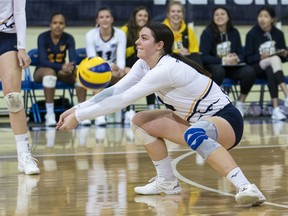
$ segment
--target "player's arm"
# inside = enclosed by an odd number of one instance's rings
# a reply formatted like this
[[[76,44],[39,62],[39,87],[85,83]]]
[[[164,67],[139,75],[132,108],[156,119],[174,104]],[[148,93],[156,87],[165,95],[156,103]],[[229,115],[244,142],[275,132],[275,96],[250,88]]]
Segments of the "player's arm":
[[[116,63],[119,68],[124,69],[126,64],[126,49],[127,39],[125,33],[121,31],[119,31],[118,38],[118,44],[116,56]]]
[[[91,31],[87,32],[85,41],[86,45],[86,53],[88,58],[90,58],[96,56],[97,56],[96,51],[94,46],[93,37],[94,36],[96,36],[92,33],[96,31],[93,31],[89,30]]]

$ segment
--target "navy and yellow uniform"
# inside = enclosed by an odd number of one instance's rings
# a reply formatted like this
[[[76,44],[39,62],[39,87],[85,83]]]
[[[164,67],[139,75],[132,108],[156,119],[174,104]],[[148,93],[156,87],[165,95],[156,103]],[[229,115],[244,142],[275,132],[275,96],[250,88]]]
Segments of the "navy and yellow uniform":
[[[69,62],[76,62],[75,41],[72,35],[69,34],[64,32],[63,33],[58,43],[54,44],[51,38],[51,31],[47,31],[45,32],[40,34],[38,38],[38,42],[39,62],[37,66],[38,67],[48,67],[53,69],[57,72],[61,70],[63,64],[65,63],[66,59],[67,52],[68,50]]]

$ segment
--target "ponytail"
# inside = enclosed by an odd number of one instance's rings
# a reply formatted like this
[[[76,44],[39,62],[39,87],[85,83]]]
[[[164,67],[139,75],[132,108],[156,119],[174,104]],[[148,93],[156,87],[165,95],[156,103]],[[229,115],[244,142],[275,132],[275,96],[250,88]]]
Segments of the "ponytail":
[[[187,64],[196,70],[200,73],[210,78],[211,78],[212,74],[206,70],[201,66],[192,60],[189,59],[184,56],[174,52],[173,51],[170,55],[175,58]]]

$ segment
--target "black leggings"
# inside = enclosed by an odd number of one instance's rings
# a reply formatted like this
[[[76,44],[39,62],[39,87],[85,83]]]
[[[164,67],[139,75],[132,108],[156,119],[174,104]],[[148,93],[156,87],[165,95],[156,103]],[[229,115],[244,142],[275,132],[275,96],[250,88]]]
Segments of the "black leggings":
[[[283,71],[278,71],[274,73],[272,69],[272,67],[267,67],[265,70],[261,69],[259,64],[257,64],[253,65],[253,66],[256,72],[256,77],[258,78],[262,78],[268,81],[268,87],[271,98],[278,98],[278,85],[281,83],[285,82],[285,79]]]
[[[240,82],[240,90],[241,94],[247,95],[251,89],[254,83],[256,78],[256,74],[254,69],[253,67],[248,65],[244,66],[224,66],[217,64],[213,64],[209,65],[204,66],[212,75],[212,80],[218,84],[219,85],[221,85],[225,77],[226,78],[230,78],[232,79]]]

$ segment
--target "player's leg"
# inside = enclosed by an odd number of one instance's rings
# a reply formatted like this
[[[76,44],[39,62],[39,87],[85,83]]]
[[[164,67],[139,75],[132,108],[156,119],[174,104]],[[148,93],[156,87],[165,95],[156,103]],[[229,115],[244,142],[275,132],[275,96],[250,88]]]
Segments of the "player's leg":
[[[258,205],[264,202],[266,199],[260,191],[255,185],[250,183],[227,150],[228,149],[232,148],[240,142],[243,131],[243,122],[240,112],[232,105],[226,107],[220,111],[218,116],[213,117],[198,121],[188,128],[184,134],[185,139],[188,145],[196,152],[219,173],[227,178],[237,189],[236,200],[239,204],[246,205]]]
[[[49,127],[52,127],[56,125],[56,116],[54,110],[54,102],[55,90],[57,79],[55,70],[51,68],[43,67],[39,67],[34,73],[34,81],[42,84],[44,88],[45,103],[46,109],[45,121],[45,125]]]
[[[21,72],[21,68],[18,61],[17,52],[15,51],[9,51],[0,55],[0,78],[2,83],[3,89],[4,98],[8,108],[10,120],[11,127],[15,136],[16,144],[17,148],[18,162],[18,170],[27,174],[36,174],[40,173],[34,158],[32,158],[30,151],[30,147],[29,137],[26,120],[26,114],[25,114],[23,98],[21,92],[21,81],[22,77]]]
[[[161,193],[172,194],[179,194],[182,190],[180,185],[173,172],[171,164],[171,159],[168,154],[167,148],[163,137],[180,144],[186,145],[183,135],[189,124],[174,114],[169,110],[165,110],[157,110],[145,111],[137,113],[133,118],[131,124],[131,128],[135,136],[135,140],[144,144],[144,146],[156,169],[157,175],[156,177],[151,179],[147,185],[134,188],[135,192],[139,194],[157,194]],[[182,141],[177,142],[177,139]]]

